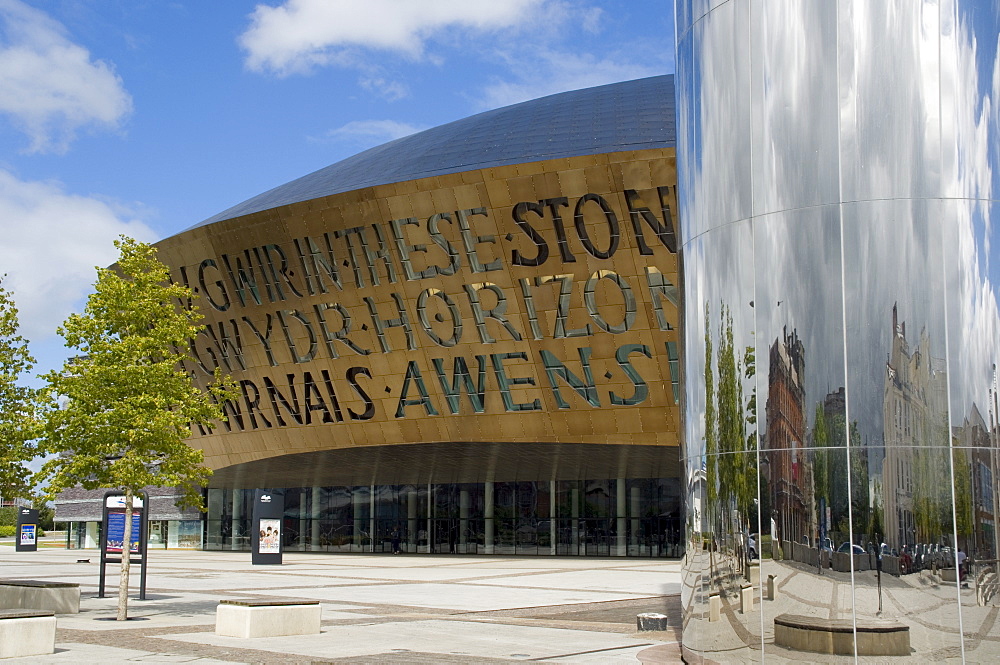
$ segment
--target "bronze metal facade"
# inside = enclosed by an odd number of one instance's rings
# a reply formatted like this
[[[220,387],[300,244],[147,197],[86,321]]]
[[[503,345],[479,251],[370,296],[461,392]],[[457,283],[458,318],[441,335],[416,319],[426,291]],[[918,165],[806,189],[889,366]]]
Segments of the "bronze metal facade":
[[[677,555],[680,547],[679,302],[676,220],[676,174],[673,147],[569,157],[476,169],[337,193],[201,225],[159,243],[159,257],[198,294],[207,327],[195,343],[188,370],[204,384],[218,366],[239,383],[240,398],[225,405],[228,421],[194,433],[190,444],[202,448],[215,473],[209,489],[205,547],[246,548],[246,491],[256,487],[287,489],[286,548],[316,551],[383,551],[394,537],[403,552]]]
[[[200,294],[207,327],[195,346],[197,361],[188,369],[204,381],[218,365],[239,382],[242,398],[226,406],[230,422],[192,437],[224,483],[234,487],[268,485],[271,466],[260,462],[291,455],[420,444],[550,444],[542,449],[558,456],[558,444],[599,444],[622,447],[676,449],[678,442],[677,260],[674,222],[676,173],[672,148],[569,158],[463,172],[332,195],[195,228],[159,243],[160,257]],[[239,467],[253,468],[252,478],[241,478]],[[348,456],[338,458],[338,466],[351,464]]]

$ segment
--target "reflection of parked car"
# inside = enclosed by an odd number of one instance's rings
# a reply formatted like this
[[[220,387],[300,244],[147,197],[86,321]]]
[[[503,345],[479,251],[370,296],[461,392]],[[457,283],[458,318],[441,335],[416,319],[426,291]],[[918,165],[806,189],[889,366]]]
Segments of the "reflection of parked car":
[[[846,541],[838,547],[837,552],[842,553],[846,553],[850,552],[854,554],[865,554],[864,548],[859,545],[853,544],[847,541]]]

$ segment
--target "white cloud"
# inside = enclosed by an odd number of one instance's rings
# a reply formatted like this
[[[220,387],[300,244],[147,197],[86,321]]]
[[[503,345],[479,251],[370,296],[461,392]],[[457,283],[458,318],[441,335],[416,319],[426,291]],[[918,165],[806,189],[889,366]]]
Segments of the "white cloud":
[[[329,131],[326,135],[331,138],[344,139],[357,143],[362,143],[366,145],[374,145],[406,136],[420,131],[425,128],[390,120],[372,120],[351,121],[340,127]]]
[[[67,39],[64,27],[43,13],[17,0],[0,0],[0,112],[11,117],[15,125],[30,138],[29,152],[65,151],[79,129],[93,126],[115,128],[131,110],[132,101],[110,64],[92,59],[88,50]]]
[[[366,76],[359,79],[359,84],[365,89],[377,93],[388,101],[397,101],[409,96],[409,89],[405,84],[398,81],[388,80],[382,77],[370,77]]]
[[[649,64],[653,59],[648,59],[643,62],[633,62],[623,58],[618,60],[613,56],[598,57],[587,53],[571,53],[541,48],[524,52],[516,59],[506,56],[509,68],[515,73],[516,79],[512,81],[495,81],[484,88],[479,104],[484,108],[495,108],[555,93],[645,77],[664,73],[664,68]]]
[[[590,38],[602,32],[606,24],[615,22],[603,9],[584,3],[561,0],[444,0],[371,0],[362,4],[340,0],[286,0],[277,7],[258,4],[250,17],[250,25],[240,38],[248,69],[285,76],[328,66],[361,70],[360,87],[393,102],[410,95],[409,87],[397,76],[387,76],[384,56],[394,56],[439,68],[458,57],[486,60],[510,72],[485,81],[476,105],[481,108],[493,108],[549,94],[664,73],[669,67],[666,43],[638,44],[633,40],[619,50],[594,52],[595,42]]]
[[[0,273],[7,273],[3,286],[12,292],[18,309],[22,333],[34,342],[52,335],[70,312],[79,309],[79,302],[88,292],[96,277],[95,266],[108,266],[116,260],[118,254],[112,242],[122,233],[146,242],[156,239],[155,233],[126,209],[91,197],[67,194],[58,183],[22,180],[7,171],[0,170],[0,226],[4,239],[0,247]]]
[[[581,11],[582,26],[585,31],[592,34],[598,34],[601,30],[601,24],[604,18],[604,12],[602,8],[586,8]]]
[[[449,29],[470,30],[488,32],[521,25],[548,0],[426,0],[420,3],[409,0],[369,0],[359,3],[348,0],[288,0],[280,6],[257,5],[251,16],[251,25],[238,39],[247,54],[246,64],[251,70],[272,72],[281,75],[306,72],[317,66],[357,63],[358,59],[352,53],[352,49],[372,49],[399,53],[411,58],[423,57],[427,40]]]
[[[484,108],[494,108],[570,90],[578,90],[595,86],[662,74],[665,70],[645,64],[609,58],[599,58],[586,53],[565,53],[546,49],[533,54],[532,63],[511,63],[511,70],[518,73],[516,81],[498,81],[486,86],[479,104]]]

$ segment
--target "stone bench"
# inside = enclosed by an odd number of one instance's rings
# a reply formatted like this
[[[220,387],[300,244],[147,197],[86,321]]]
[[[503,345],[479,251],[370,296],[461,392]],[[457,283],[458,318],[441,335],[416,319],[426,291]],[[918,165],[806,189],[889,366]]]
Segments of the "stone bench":
[[[50,654],[55,651],[56,619],[52,611],[36,610],[0,610],[0,658],[11,658]]]
[[[638,632],[651,631],[666,631],[669,627],[669,619],[667,615],[656,613],[641,613],[636,616]]]
[[[320,634],[321,610],[319,601],[313,600],[249,599],[245,600],[222,600],[217,608],[215,634],[222,636],[245,638]]]
[[[0,580],[0,609],[23,609],[48,610],[58,614],[75,614],[80,612],[80,585],[76,583],[30,580]]]
[[[850,619],[825,619],[820,617],[786,614],[774,617],[774,639],[776,645],[796,650],[839,655],[854,655],[855,627]],[[861,619],[856,622],[857,656],[910,656],[909,626],[890,620]]]

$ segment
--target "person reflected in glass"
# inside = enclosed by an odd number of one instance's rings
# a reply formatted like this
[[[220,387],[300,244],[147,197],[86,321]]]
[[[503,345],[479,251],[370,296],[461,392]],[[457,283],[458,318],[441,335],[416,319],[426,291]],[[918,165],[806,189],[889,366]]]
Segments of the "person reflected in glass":
[[[400,546],[401,538],[399,526],[395,526],[391,534],[391,540],[392,554],[396,555],[400,553]]]

